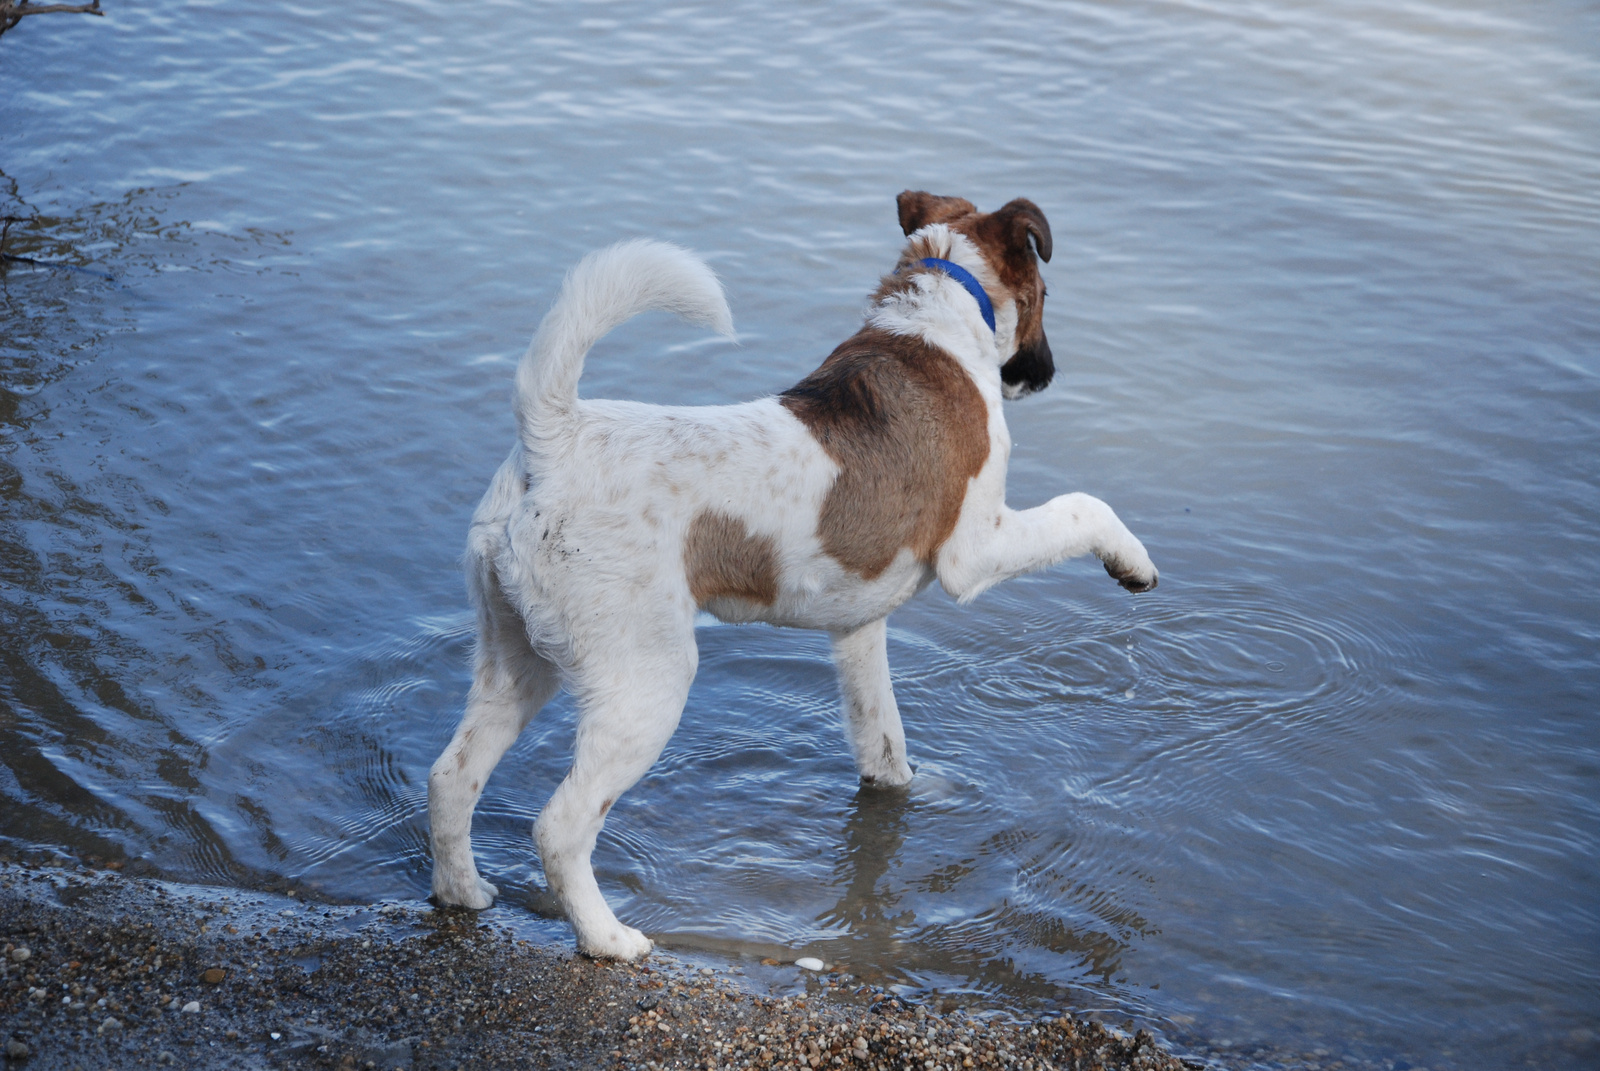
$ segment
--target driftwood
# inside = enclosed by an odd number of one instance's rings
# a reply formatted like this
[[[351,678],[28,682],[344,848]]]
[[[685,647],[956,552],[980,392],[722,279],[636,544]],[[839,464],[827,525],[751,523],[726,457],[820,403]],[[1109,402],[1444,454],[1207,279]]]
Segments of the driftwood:
[[[0,0],[0,36],[17,25],[24,16],[49,13],[84,13],[100,16],[104,14],[100,8],[100,0],[94,0],[90,3],[82,4],[37,4],[24,0]]]

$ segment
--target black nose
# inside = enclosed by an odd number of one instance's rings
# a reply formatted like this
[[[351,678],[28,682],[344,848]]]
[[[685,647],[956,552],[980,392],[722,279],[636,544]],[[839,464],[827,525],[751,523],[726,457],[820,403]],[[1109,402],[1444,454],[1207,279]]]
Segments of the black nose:
[[[1055,369],[1052,353],[1046,337],[1041,331],[1037,339],[1022,346],[1001,368],[1002,383],[1016,392],[1016,397],[1044,389],[1052,380]]]

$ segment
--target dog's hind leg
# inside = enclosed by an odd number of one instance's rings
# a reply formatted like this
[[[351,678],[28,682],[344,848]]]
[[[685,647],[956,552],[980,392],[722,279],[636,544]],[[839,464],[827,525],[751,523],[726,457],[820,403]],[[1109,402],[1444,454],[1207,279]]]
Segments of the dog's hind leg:
[[[834,658],[842,695],[845,726],[862,784],[889,786],[905,785],[913,775],[906,757],[905,735],[892,688],[886,649],[886,619],[880,619],[853,631],[831,633]]]
[[[556,666],[530,648],[518,619],[497,590],[480,592],[479,635],[474,661],[474,676],[464,715],[453,738],[429,772],[430,835],[434,865],[431,890],[440,903],[481,910],[489,906],[498,890],[479,876],[472,855],[470,836],[471,816],[488,777],[524,727],[555,693],[561,681]]]
[[[572,768],[539,816],[534,831],[548,885],[559,898],[576,934],[578,950],[592,956],[631,961],[648,953],[653,943],[639,931],[619,922],[601,894],[591,866],[591,854],[610,807],[652,766],[677,726],[697,665],[692,620],[685,622],[681,637],[656,634],[644,643],[628,643],[629,649],[606,659],[610,672],[598,673],[592,664],[579,674],[584,683],[577,687],[580,709]]]

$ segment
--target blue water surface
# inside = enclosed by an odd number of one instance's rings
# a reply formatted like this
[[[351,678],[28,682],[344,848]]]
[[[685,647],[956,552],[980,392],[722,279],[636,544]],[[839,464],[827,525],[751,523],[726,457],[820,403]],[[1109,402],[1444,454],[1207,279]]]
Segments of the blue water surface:
[[[701,628],[701,670],[680,730],[655,770],[615,808],[595,860],[612,905],[668,948],[736,958],[820,956],[874,982],[1021,1013],[1062,1008],[1153,1026],[1180,1049],[1225,1065],[1581,1069],[1600,1059],[1600,123],[1600,8],[1561,0],[752,4],[106,3],[106,18],[33,17],[0,40],[0,182],[10,253],[110,273],[111,278],[8,260],[0,289],[0,835],[14,849],[112,857],[191,882],[300,885],[352,900],[427,895],[426,772],[460,714],[471,632],[457,561],[471,508],[512,439],[510,373],[565,269],[587,250],[632,235],[665,238],[704,252],[725,280],[740,333],[734,345],[655,315],[630,323],[596,348],[582,384],[587,395],[716,405],[782,390],[857,327],[865,297],[899,250],[893,195],[906,188],[1041,205],[1055,234],[1046,324],[1061,373],[1050,391],[1010,406],[1013,505],[1076,489],[1106,498],[1152,550],[1163,584],[1135,600],[1083,560],[1001,587],[964,609],[933,588],[890,618],[890,653],[918,777],[905,797],[857,791],[823,636],[750,627]],[[515,914],[549,911],[528,827],[566,767],[573,709],[561,698],[526,732],[490,782],[474,830],[480,864]]]

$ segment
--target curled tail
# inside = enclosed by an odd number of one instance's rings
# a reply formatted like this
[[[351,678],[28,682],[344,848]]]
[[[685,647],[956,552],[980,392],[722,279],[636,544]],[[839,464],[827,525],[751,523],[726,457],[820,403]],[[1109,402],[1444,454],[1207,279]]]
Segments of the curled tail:
[[[633,316],[648,310],[665,310],[729,336],[733,335],[732,319],[720,283],[707,265],[696,255],[675,245],[643,239],[622,242],[589,254],[568,273],[554,305],[542,321],[516,374],[515,405],[521,442],[537,456],[568,436],[576,417],[577,387],[586,354],[602,336]]]

